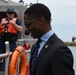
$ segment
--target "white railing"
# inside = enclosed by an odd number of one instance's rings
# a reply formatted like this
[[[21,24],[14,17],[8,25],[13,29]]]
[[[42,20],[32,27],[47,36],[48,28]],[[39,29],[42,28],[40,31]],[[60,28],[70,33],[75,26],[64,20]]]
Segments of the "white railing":
[[[6,53],[0,54],[0,59],[3,58],[1,59],[5,58],[5,70],[4,75],[9,75],[8,72],[9,60],[11,54],[12,56],[12,51],[11,53],[9,47],[10,49],[9,44],[9,42],[7,40],[5,43],[6,49]],[[26,53],[30,53],[31,50],[25,50]],[[1,63],[2,63],[2,62],[1,61]]]

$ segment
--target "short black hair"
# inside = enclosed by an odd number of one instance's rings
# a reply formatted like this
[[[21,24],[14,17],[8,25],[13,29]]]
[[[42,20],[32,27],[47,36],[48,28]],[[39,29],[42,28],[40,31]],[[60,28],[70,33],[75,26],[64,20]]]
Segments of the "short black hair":
[[[26,14],[29,16],[34,16],[34,18],[44,17],[46,20],[50,22],[51,17],[51,13],[48,7],[43,4],[39,3],[36,3],[34,4],[28,8],[27,7],[26,11],[23,13]]]

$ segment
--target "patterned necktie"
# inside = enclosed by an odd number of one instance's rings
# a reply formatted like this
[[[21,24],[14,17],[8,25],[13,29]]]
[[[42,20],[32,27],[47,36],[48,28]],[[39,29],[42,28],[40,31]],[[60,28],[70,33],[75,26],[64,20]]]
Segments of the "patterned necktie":
[[[33,71],[34,67],[35,61],[38,55],[38,50],[40,46],[39,43],[41,42],[41,38],[40,40],[39,38],[34,49],[34,51],[31,63],[31,71]]]

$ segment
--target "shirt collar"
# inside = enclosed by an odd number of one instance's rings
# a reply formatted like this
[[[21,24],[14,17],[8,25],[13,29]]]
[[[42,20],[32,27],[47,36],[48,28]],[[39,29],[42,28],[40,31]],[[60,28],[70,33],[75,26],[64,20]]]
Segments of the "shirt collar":
[[[41,40],[46,41],[54,34],[54,31],[52,29],[49,31],[40,38]]]

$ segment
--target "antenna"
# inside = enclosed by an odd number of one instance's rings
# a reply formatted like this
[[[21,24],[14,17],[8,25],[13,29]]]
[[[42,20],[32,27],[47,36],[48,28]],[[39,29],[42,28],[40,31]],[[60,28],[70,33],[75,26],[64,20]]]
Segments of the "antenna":
[[[37,4],[38,2],[38,0],[37,0]]]

